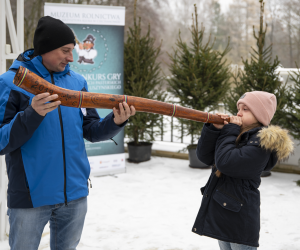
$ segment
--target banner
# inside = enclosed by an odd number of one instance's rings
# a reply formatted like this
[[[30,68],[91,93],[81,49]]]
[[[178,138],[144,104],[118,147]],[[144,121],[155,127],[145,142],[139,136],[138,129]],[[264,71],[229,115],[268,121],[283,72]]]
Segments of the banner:
[[[123,78],[124,34],[125,16],[125,7],[100,6],[75,4],[63,4],[45,3],[44,11],[44,15],[53,17],[61,20],[71,28],[75,36],[76,44],[73,53],[74,62],[70,63],[71,70],[82,75],[86,80],[88,84],[88,91],[96,93],[103,93],[123,95],[124,91]],[[94,143],[85,141],[86,148],[91,168],[91,174],[96,175],[101,175],[125,172],[124,135],[124,130],[111,140]],[[104,109],[96,109],[102,119],[113,110]]]

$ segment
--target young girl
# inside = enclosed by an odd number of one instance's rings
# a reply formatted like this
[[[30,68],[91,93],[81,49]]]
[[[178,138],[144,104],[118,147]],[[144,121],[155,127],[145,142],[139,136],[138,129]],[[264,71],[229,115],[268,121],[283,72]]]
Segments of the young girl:
[[[258,189],[261,182],[260,176],[262,172],[271,170],[279,160],[286,158],[293,150],[293,143],[290,138],[287,131],[277,126],[269,126],[270,122],[274,115],[277,105],[275,95],[260,91],[255,91],[244,94],[237,102],[238,115],[230,117],[230,123],[224,121],[224,125],[210,124],[204,125],[197,149],[197,155],[200,161],[213,166],[212,173],[206,185],[200,189],[203,196],[201,206],[192,230],[196,234],[203,235],[218,239],[221,250],[255,250],[259,246],[260,216],[260,193]],[[229,117],[223,114],[217,114],[223,118]]]

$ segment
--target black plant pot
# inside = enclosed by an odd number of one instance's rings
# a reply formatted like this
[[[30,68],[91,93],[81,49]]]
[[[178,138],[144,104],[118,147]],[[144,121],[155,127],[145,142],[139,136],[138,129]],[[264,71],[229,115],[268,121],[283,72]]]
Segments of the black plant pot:
[[[189,157],[190,165],[188,165],[192,168],[196,168],[205,169],[210,168],[210,166],[205,164],[198,159],[196,153],[196,148],[188,148],[189,153]]]
[[[271,175],[271,171],[264,171],[261,173],[261,177],[267,177]]]
[[[146,142],[140,142],[139,145],[135,145],[134,142],[129,142],[128,144],[127,142],[128,148],[129,157],[128,160],[130,162],[138,163],[140,162],[149,161],[151,157],[151,155],[152,143]]]

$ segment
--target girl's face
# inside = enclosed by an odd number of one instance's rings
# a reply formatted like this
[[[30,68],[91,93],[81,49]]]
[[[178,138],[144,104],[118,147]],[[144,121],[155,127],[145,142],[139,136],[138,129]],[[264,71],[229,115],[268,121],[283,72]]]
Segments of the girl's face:
[[[242,121],[242,128],[253,124],[258,122],[258,121],[254,116],[253,114],[247,106],[242,103],[240,103],[238,107],[238,111],[237,116],[241,117]]]

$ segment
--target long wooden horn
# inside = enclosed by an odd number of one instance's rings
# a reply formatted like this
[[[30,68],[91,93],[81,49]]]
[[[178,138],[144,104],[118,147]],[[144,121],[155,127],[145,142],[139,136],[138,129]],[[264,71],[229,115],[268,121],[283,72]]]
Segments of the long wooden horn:
[[[24,67],[20,66],[16,73],[13,82],[15,85],[35,95],[42,93],[48,92],[51,94],[57,94],[58,96],[57,100],[61,101],[61,105],[76,108],[96,108],[111,109],[114,107],[118,109],[120,103],[125,101],[129,106],[133,105],[138,112],[142,112],[153,113],[175,117],[201,122],[220,124],[224,124],[224,119],[221,118],[219,116],[196,110],[162,102],[138,97],[124,95],[104,94],[81,91],[75,91],[55,86]],[[225,119],[225,120],[229,122],[230,118]]]

